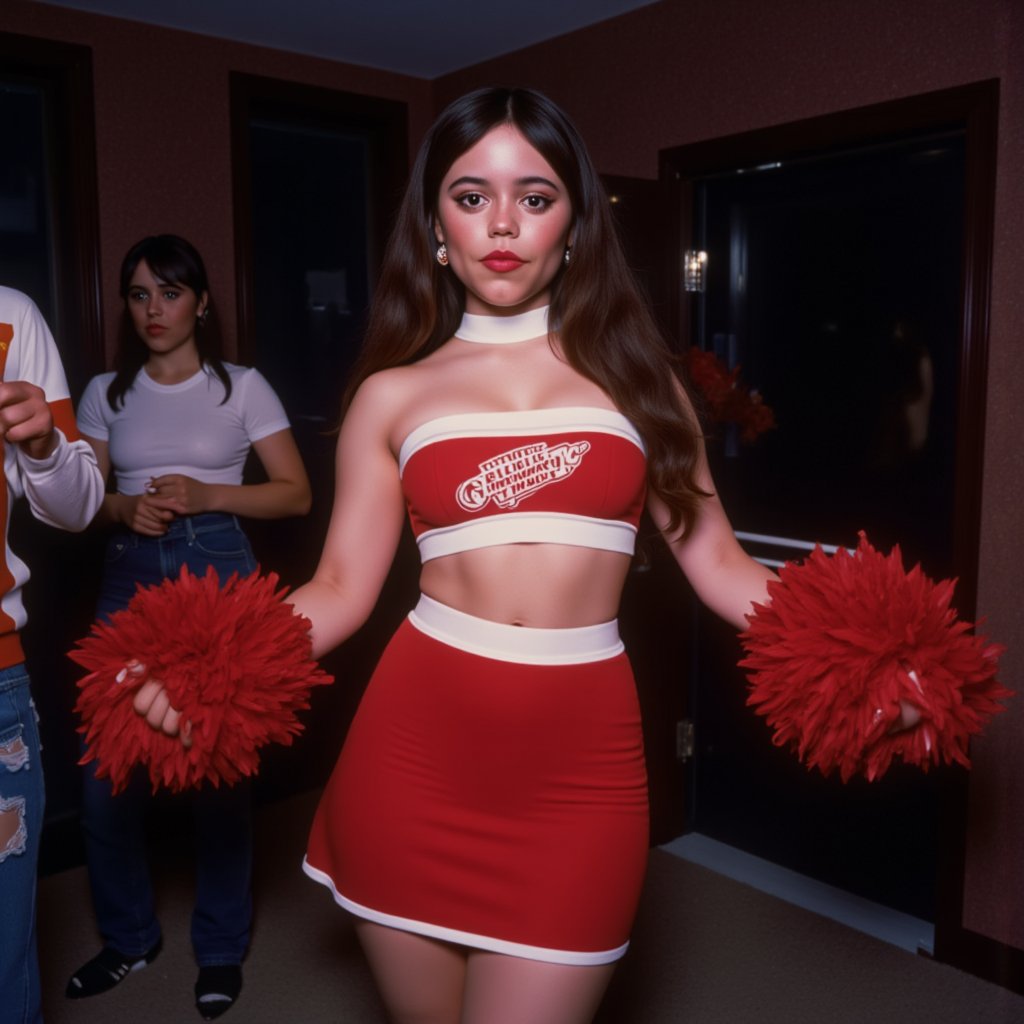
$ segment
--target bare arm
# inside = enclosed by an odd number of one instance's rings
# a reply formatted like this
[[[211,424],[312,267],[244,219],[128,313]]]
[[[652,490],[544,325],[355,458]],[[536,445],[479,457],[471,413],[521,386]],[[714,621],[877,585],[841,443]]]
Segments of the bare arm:
[[[312,623],[313,657],[319,657],[349,637],[366,621],[376,602],[396,552],[405,514],[397,464],[388,442],[387,410],[393,407],[378,380],[371,378],[360,388],[346,416],[337,447],[334,507],[322,555],[313,579],[290,595],[288,601]]]
[[[392,406],[372,377],[359,390],[346,416],[337,447],[334,507],[324,548],[314,578],[288,596],[288,603],[312,623],[312,656],[319,658],[345,640],[363,624],[373,609],[396,552],[404,518],[404,507],[396,460],[388,444],[387,410]],[[133,698],[135,709],[152,727],[172,735],[181,734],[185,746],[190,745],[187,726],[170,703],[160,680],[147,680]]]
[[[750,557],[739,544],[714,486],[705,456],[702,451],[696,483],[711,496],[701,499],[693,529],[684,539],[678,530],[672,535],[665,528],[669,518],[665,505],[653,495],[649,500],[648,506],[655,524],[659,526],[674,557],[703,603],[738,629],[745,629],[754,602],[763,603],[767,601],[767,581],[776,577],[771,571]]]
[[[767,582],[778,577],[768,569],[750,557],[739,544],[715,489],[703,452],[696,482],[712,496],[702,500],[693,530],[685,539],[663,530],[666,542],[699,597],[710,609],[740,630],[744,630],[754,602],[765,604],[768,600]],[[921,720],[920,710],[906,700],[900,700],[900,717],[890,731],[912,728]],[[649,506],[655,524],[667,524],[667,510],[661,501],[652,497]]]

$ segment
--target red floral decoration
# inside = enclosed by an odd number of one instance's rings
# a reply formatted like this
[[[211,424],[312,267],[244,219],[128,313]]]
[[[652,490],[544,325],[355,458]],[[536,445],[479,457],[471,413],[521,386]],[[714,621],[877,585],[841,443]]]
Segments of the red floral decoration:
[[[233,577],[222,588],[212,567],[200,578],[183,568],[179,577],[148,588],[140,588],[126,608],[112,615],[109,624],[97,622],[69,655],[90,673],[78,683],[80,692],[76,705],[87,747],[82,762],[98,761],[97,776],[111,778],[115,793],[124,788],[135,765],[146,764],[154,790],[161,785],[175,791],[209,782],[230,784],[257,771],[259,748],[273,742],[289,745],[302,727],[295,712],[308,707],[309,688],[333,681],[310,657],[309,622],[283,603],[277,575]],[[134,694],[147,678],[160,679],[172,704],[191,725],[192,746],[186,750],[180,739],[153,729],[133,708]],[[147,671],[137,675],[124,669],[129,662],[140,661]]]
[[[887,557],[875,550],[862,532],[855,552],[840,551],[830,558],[818,547],[803,564],[788,563],[769,585],[770,604],[757,605],[741,638],[747,656],[739,664],[749,673],[749,701],[774,731],[774,743],[792,747],[809,769],[816,767],[826,776],[837,768],[844,783],[860,771],[871,781],[880,778],[895,757],[922,767],[955,762],[968,767],[967,742],[991,716],[1005,709],[999,702],[1012,694],[996,680],[998,658],[1004,649],[974,634],[950,606],[955,581],[931,582],[917,566],[905,573],[898,546]],[[920,708],[921,722],[908,730],[892,731],[900,716],[900,699]]]
[[[705,401],[708,413],[713,422],[739,426],[741,441],[752,442],[762,433],[777,426],[772,409],[764,403],[759,393],[743,385],[739,378],[740,366],[730,370],[711,352],[693,346],[687,350],[686,358],[689,377]]]

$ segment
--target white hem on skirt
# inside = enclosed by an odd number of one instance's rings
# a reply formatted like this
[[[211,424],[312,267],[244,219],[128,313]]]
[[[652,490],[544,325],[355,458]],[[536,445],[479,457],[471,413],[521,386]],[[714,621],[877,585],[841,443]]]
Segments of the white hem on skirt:
[[[628,941],[616,949],[599,951],[568,951],[534,946],[467,932],[385,913],[366,907],[347,898],[337,890],[331,877],[326,873],[314,867],[304,857],[302,870],[311,878],[327,887],[331,892],[337,904],[356,916],[386,926],[461,945],[526,959],[566,965],[591,966],[613,963],[624,955],[629,945]]]

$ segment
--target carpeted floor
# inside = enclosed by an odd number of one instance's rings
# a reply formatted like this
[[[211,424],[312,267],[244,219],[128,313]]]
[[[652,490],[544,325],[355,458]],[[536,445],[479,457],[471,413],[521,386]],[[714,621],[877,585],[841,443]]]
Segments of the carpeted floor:
[[[1024,998],[946,966],[906,952],[655,849],[631,949],[615,975],[597,1024],[1013,1024],[1024,1020]],[[385,1018],[351,928],[326,891],[301,874],[300,863],[316,793],[265,806],[259,820],[255,885],[257,921],[241,999],[222,1020],[231,1024],[385,1024]],[[62,994],[68,975],[98,949],[82,867],[43,878],[40,887],[40,944],[46,1024],[192,1024],[200,1020],[191,1000],[195,969],[187,939],[191,896],[187,850],[174,843],[154,855],[166,947],[158,960],[105,995],[81,1001],[67,1001]]]

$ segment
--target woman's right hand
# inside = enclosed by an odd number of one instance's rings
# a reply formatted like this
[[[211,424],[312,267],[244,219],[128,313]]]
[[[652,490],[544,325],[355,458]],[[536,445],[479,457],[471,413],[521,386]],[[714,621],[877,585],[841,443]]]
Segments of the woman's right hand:
[[[155,679],[148,679],[137,690],[133,699],[134,710],[147,721],[152,728],[171,736],[179,736],[183,746],[187,749],[191,747],[191,722],[182,719],[181,713],[172,706],[163,683]]]
[[[137,495],[127,495],[119,494],[111,497],[116,500],[114,518],[134,532],[151,537],[162,537],[167,531],[168,523],[174,518],[175,514],[168,499],[144,493]]]

